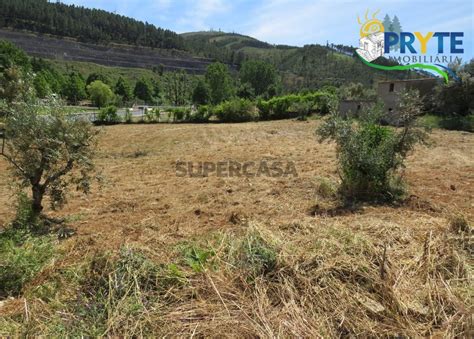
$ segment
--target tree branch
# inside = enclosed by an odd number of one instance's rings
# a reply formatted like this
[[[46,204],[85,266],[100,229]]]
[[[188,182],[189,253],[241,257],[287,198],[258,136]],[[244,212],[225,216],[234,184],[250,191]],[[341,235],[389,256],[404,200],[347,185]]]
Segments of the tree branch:
[[[43,186],[47,187],[51,182],[53,182],[58,179],[62,176],[66,174],[71,170],[72,170],[74,164],[74,160],[73,159],[69,159],[65,167],[61,170],[55,174],[48,177],[45,181],[43,185]]]
[[[1,155],[18,170],[24,175],[27,176],[27,175],[26,171],[19,166],[11,157],[4,153],[4,151],[2,147],[2,152],[0,154]]]

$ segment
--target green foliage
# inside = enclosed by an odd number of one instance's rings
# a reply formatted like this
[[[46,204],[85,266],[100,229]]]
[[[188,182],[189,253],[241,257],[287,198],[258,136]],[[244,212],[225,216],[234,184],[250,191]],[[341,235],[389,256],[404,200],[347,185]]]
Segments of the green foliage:
[[[128,108],[125,109],[124,122],[127,123],[132,123],[133,121],[133,116],[131,110]]]
[[[90,187],[90,181],[94,166],[92,162],[95,146],[96,132],[90,123],[80,119],[71,119],[61,102],[53,98],[45,100],[30,99],[24,102],[19,102],[12,105],[5,121],[5,151],[1,154],[10,166],[13,176],[17,179],[22,187],[30,187],[32,191],[32,210],[38,216],[43,209],[42,202],[44,195],[49,195],[52,208],[61,207],[66,198],[65,194],[69,185],[74,184],[77,189],[87,193]]]
[[[104,124],[112,124],[120,122],[120,119],[117,113],[117,107],[112,105],[108,106],[101,109],[98,115],[98,122]]]
[[[271,64],[264,61],[255,60],[252,60],[244,62],[239,72],[240,79],[243,84],[250,84],[256,96],[262,95],[268,92],[269,88],[273,85],[276,85],[277,79],[277,74],[275,68]]]
[[[29,70],[30,66],[29,58],[24,51],[20,49],[10,42],[2,40],[0,40],[0,72],[11,67],[16,66],[23,69]]]
[[[442,117],[441,126],[443,128],[457,130],[474,131],[474,58],[470,62],[463,65],[456,64],[448,65],[455,70],[460,81],[451,81],[447,84],[440,84],[436,89],[433,102],[433,110]]]
[[[157,121],[157,117],[154,110],[153,109],[145,108],[144,109],[144,121],[148,123],[156,122]]]
[[[474,113],[466,116],[453,115],[445,117],[439,122],[439,127],[449,130],[456,130],[461,131],[474,132]]]
[[[251,100],[255,98],[255,93],[254,89],[251,84],[247,83],[242,83],[237,89],[237,96],[244,99],[249,99]]]
[[[324,46],[315,44],[302,47],[271,45],[253,38],[234,33],[212,32],[197,32],[183,35],[190,50],[199,55],[217,60],[229,64],[241,65],[247,60],[262,60],[271,64],[281,73],[283,88],[288,92],[319,89],[326,85],[340,86],[352,82],[359,82],[366,86],[370,86],[381,78],[406,78],[410,75],[408,71],[398,72],[397,73],[372,69],[368,69],[354,54],[354,47],[341,45],[328,44]]]
[[[36,95],[40,98],[45,98],[52,93],[48,82],[44,74],[40,73],[35,76],[33,83],[36,93]]]
[[[115,86],[115,94],[122,98],[123,102],[126,103],[130,102],[133,98],[133,95],[131,87],[129,82],[124,79],[124,78],[120,76]]]
[[[32,207],[32,201],[25,192],[20,191],[18,194],[17,200],[16,215],[14,220],[12,224],[13,228],[18,229],[22,229],[27,231],[31,231],[35,229],[37,225],[38,221]]]
[[[274,245],[264,239],[260,233],[256,231],[251,231],[236,244],[238,245],[231,249],[229,254],[233,259],[235,265],[245,272],[248,280],[252,282],[255,278],[269,274],[274,271],[277,266],[277,251]]]
[[[95,80],[87,86],[87,92],[89,93],[89,97],[93,103],[95,105],[100,108],[105,106],[110,103],[114,99],[114,95],[112,91],[108,85],[99,80]]]
[[[42,270],[45,265],[49,263],[55,252],[51,237],[31,237],[21,231],[7,230],[0,234],[0,298],[3,299],[9,296],[17,297],[21,294],[23,286],[33,279],[36,274]]]
[[[184,249],[184,255],[186,263],[197,273],[204,271],[206,266],[209,262],[212,257],[215,256],[215,251],[208,249],[203,249],[195,246],[191,246]]]
[[[188,110],[185,120],[188,122],[195,123],[203,123],[208,122],[212,114],[212,111],[210,107],[206,105],[202,105],[197,108],[197,110],[191,111],[193,110]]]
[[[137,81],[137,82],[134,89],[134,94],[137,98],[142,100],[146,103],[151,103],[153,100],[153,86],[150,80],[146,78],[142,78]]]
[[[211,103],[214,104],[218,104],[222,102],[231,98],[234,92],[232,80],[227,66],[221,63],[217,62],[208,66],[205,76],[205,78],[209,88]]]
[[[404,166],[404,160],[417,143],[425,143],[427,137],[426,133],[415,125],[417,107],[411,107],[411,101],[406,99],[412,94],[407,94],[406,98],[402,97],[401,114],[404,118],[404,127],[400,132],[388,127],[383,127],[378,124],[383,112],[381,107],[377,106],[362,114],[361,119],[358,123],[343,119],[337,115],[331,115],[317,131],[321,142],[327,139],[335,140],[337,146],[337,152],[342,182],[340,190],[345,198],[353,198],[361,200],[390,200],[400,197],[400,181],[396,171]]]
[[[191,85],[190,76],[182,70],[180,71],[172,72],[168,72],[164,74],[162,81],[162,86],[163,84],[166,99],[173,105],[178,106],[184,105],[188,103],[191,95]]]
[[[183,121],[184,118],[190,115],[190,111],[188,108],[184,108],[178,107],[176,108],[170,109],[169,112],[172,116],[173,118],[173,122],[178,122]]]
[[[75,5],[69,5],[58,2],[54,2],[31,0],[1,0],[0,5],[0,27],[9,27],[24,30],[32,30],[41,33],[77,38],[81,41],[99,43],[115,42],[146,46],[154,48],[177,49],[184,49],[184,42],[181,36],[169,30],[158,28],[151,24],[138,21],[134,19],[100,10],[90,9]]]
[[[209,103],[210,98],[209,89],[206,83],[203,79],[199,79],[193,91],[192,98],[192,102],[197,105],[205,105]]]
[[[302,121],[306,121],[313,107],[313,103],[306,101],[301,101],[294,103],[290,108],[291,110],[296,112],[298,116],[298,120]]]
[[[79,74],[75,72],[72,72],[67,79],[62,91],[63,96],[72,104],[77,104],[81,100],[85,99],[87,96],[85,83],[83,77]]]
[[[253,121],[258,119],[258,112],[255,106],[251,101],[244,99],[232,99],[232,100],[224,102],[220,104],[215,107],[213,112],[221,122],[244,122]]]
[[[284,96],[276,97],[266,101],[260,100],[257,105],[260,111],[260,120],[272,120],[292,118],[299,116],[302,114],[307,115],[311,112],[318,112],[321,114],[327,114],[336,107],[337,98],[333,93],[319,91],[318,92],[303,94],[292,94]]]
[[[88,86],[94,82],[98,80],[107,85],[110,85],[110,79],[105,75],[101,73],[96,72],[91,72],[87,78],[86,83],[87,87]]]
[[[377,95],[375,90],[371,88],[366,87],[360,83],[350,83],[350,84],[342,86],[338,89],[338,93],[340,98],[346,100],[375,100]]]
[[[0,74],[0,99],[5,99],[9,104],[17,100],[23,100],[27,96],[31,94],[30,80],[30,76],[24,72],[24,70],[17,66],[13,66],[4,70]]]

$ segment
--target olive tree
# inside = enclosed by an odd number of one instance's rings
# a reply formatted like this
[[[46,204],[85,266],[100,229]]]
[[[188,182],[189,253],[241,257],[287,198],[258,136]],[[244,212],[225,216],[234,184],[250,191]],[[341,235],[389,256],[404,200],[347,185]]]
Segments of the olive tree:
[[[5,119],[4,142],[0,154],[9,164],[13,175],[18,181],[21,188],[31,188],[31,209],[35,218],[41,215],[43,208],[43,200],[46,195],[50,197],[51,207],[55,209],[62,206],[65,202],[67,189],[71,184],[76,186],[78,190],[87,193],[90,187],[91,177],[94,168],[93,159],[96,143],[96,131],[88,121],[77,119],[68,114],[61,101],[51,97],[45,100],[31,99],[11,105]]]
[[[377,105],[361,113],[359,121],[355,122],[351,120],[344,119],[337,114],[333,114],[327,118],[317,131],[321,142],[328,140],[335,141],[339,165],[341,181],[340,191],[345,198],[354,198],[358,200],[393,200],[402,196],[404,192],[401,178],[397,172],[404,167],[405,159],[418,143],[426,144],[429,136],[424,129],[417,126],[417,118],[421,113],[422,102],[417,92],[401,92],[398,112],[398,123],[402,128],[397,129],[379,125],[383,112],[382,106]]]

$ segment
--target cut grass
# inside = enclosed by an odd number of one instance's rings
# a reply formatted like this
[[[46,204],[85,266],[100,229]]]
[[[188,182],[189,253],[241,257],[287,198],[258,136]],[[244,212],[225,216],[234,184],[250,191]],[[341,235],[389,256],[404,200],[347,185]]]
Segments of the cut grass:
[[[48,262],[24,285],[19,296],[0,302],[0,331],[1,335],[88,336],[108,335],[113,336],[249,337],[430,336],[467,336],[473,297],[472,278],[472,234],[465,231],[472,222],[472,151],[474,139],[471,134],[438,130],[433,131],[434,147],[417,149],[407,163],[405,177],[409,184],[410,199],[399,205],[361,205],[358,209],[323,215],[310,215],[307,210],[316,204],[333,205],[337,174],[334,144],[318,145],[313,134],[319,122],[278,121],[240,124],[165,125],[122,125],[103,128],[97,160],[104,179],[101,189],[95,188],[86,198],[73,193],[64,212],[51,212],[50,216],[81,215],[70,221],[78,234],[56,245],[53,265]],[[205,178],[175,177],[176,160],[217,162],[230,159],[238,161],[282,160],[295,162],[298,178],[231,178],[212,175]],[[0,224],[14,218],[14,210],[10,205],[9,177],[5,162],[0,160]]]
[[[0,318],[4,334],[41,334],[51,336],[197,336],[210,337],[221,336],[262,337],[325,337],[358,336],[369,337],[442,335],[450,338],[467,335],[472,297],[471,278],[466,253],[448,228],[433,230],[426,234],[405,230],[397,225],[386,225],[383,229],[375,222],[347,227],[336,223],[322,227],[304,223],[299,225],[298,234],[290,229],[280,232],[271,231],[264,225],[249,222],[246,231],[218,233],[212,237],[189,244],[186,251],[176,251],[174,260],[177,264],[160,262],[154,250],[124,246],[116,252],[102,252],[85,259],[77,279],[64,268],[53,269],[44,277],[42,286],[60,275],[59,283],[50,285],[58,297],[49,299],[37,293],[29,302],[27,320],[22,307]],[[206,265],[212,252],[214,266]]]

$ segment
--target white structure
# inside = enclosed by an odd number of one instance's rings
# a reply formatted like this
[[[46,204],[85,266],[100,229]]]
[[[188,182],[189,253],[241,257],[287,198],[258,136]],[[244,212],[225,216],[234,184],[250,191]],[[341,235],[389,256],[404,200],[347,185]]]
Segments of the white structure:
[[[376,59],[384,54],[384,32],[377,32],[379,33],[374,33],[364,37],[360,38],[360,46],[357,50],[357,53],[367,61],[370,62]]]

